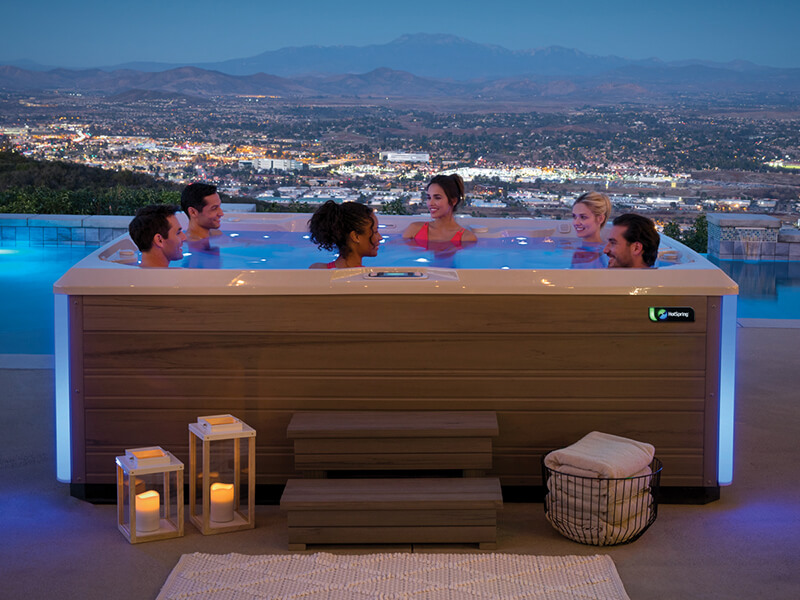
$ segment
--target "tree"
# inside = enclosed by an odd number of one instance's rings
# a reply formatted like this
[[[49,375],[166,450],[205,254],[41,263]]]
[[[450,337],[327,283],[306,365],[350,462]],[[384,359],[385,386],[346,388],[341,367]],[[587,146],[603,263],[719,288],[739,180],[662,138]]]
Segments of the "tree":
[[[406,215],[412,214],[406,205],[402,197],[383,203],[381,210],[381,214]]]
[[[699,253],[706,253],[708,246],[708,224],[705,214],[700,214],[696,219],[694,225],[687,231],[682,240],[685,245]]]
[[[680,241],[682,233],[678,224],[674,222],[669,222],[664,226],[662,234],[676,240]]]

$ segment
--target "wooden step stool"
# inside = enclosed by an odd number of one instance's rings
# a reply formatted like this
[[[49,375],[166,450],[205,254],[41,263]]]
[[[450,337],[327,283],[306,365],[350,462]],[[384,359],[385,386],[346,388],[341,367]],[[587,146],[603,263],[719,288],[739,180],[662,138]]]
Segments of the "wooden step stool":
[[[367,412],[302,412],[294,414],[287,429],[287,437],[294,440],[295,467],[307,477],[324,477],[327,471],[342,470],[462,470],[465,476],[479,476],[492,467],[492,440],[499,432],[496,414],[492,411],[447,411],[413,412],[371,411]]]
[[[422,543],[477,543],[481,549],[496,549],[496,515],[503,502],[498,478],[463,478],[319,479],[289,480],[280,502],[281,509],[288,512],[289,550],[304,550],[307,544]]]

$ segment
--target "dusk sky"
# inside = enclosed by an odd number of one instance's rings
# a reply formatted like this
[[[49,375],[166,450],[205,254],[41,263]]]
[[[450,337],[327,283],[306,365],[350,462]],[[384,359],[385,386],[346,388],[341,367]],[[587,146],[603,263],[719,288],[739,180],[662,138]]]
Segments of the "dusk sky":
[[[0,38],[0,62],[26,58],[46,65],[73,67],[108,66],[132,61],[185,62],[207,62],[246,57],[288,46],[382,44],[408,33],[445,33],[516,50],[558,45],[601,56],[612,55],[635,59],[654,57],[669,61],[693,58],[720,61],[742,59],[769,66],[800,67],[800,3],[783,0],[675,1],[668,2],[575,0],[568,2],[539,2],[535,0],[446,1],[400,0],[378,2],[371,0],[277,2],[242,0],[231,3],[203,0],[141,0],[134,2],[29,0],[9,3],[2,10],[3,32]]]

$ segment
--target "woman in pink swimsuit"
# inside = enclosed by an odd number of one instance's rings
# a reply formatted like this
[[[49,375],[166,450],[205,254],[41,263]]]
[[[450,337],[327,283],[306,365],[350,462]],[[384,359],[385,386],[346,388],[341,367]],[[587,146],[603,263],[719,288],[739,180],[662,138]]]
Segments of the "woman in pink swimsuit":
[[[326,263],[314,263],[308,268],[323,269],[361,267],[363,257],[376,257],[382,237],[378,230],[378,220],[372,209],[366,205],[350,202],[339,204],[329,199],[315,211],[308,223],[312,242],[329,251],[337,249],[340,255],[333,261]]]
[[[447,244],[458,246],[463,242],[472,242],[477,241],[477,237],[469,228],[463,227],[455,221],[455,211],[464,199],[464,183],[461,177],[455,173],[451,175],[438,175],[432,178],[426,188],[426,198],[429,211],[433,221],[427,222],[412,222],[403,233],[403,239],[413,239],[416,244],[428,250],[430,243]]]

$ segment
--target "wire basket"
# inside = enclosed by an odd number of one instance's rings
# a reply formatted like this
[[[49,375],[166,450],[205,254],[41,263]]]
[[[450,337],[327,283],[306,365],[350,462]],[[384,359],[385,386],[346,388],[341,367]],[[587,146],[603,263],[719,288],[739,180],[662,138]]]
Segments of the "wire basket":
[[[657,515],[657,501],[662,465],[658,458],[653,458],[650,467],[650,473],[628,478],[595,478],[572,475],[553,470],[546,466],[542,458],[542,470],[546,492],[544,507],[546,517],[557,531],[566,537],[580,543],[599,546],[609,546],[629,543],[639,538],[655,520]]]

